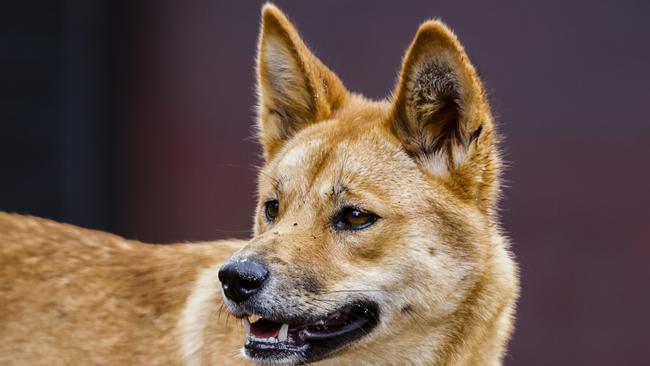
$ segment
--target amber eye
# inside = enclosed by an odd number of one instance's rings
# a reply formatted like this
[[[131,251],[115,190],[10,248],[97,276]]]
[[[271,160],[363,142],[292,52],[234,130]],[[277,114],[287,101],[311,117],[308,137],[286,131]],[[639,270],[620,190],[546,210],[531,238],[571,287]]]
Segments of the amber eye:
[[[279,201],[277,200],[270,200],[265,203],[265,215],[266,219],[270,222],[272,222],[277,218],[279,211]]]
[[[370,212],[360,209],[352,207],[347,207],[342,210],[334,217],[333,222],[334,227],[338,230],[360,230],[368,227],[374,223],[378,218],[378,216]]]

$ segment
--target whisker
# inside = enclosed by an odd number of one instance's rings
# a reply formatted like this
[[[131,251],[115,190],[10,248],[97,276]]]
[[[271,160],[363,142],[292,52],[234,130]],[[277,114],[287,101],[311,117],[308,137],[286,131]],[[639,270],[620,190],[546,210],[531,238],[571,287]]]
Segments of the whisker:
[[[218,320],[221,320],[221,315],[223,311],[224,307],[224,305],[225,304],[221,303],[217,311],[217,314]]]
[[[379,322],[379,319],[375,316],[373,312],[372,312],[367,308],[358,304],[352,304],[356,307],[360,308],[364,310],[372,316],[377,323]],[[329,300],[314,298],[313,300],[319,301],[330,304],[335,304],[338,303],[332,300]],[[354,316],[356,319],[361,318],[361,316],[351,313],[350,315]]]
[[[424,321],[426,320],[422,315],[413,310],[412,310],[407,313],[409,317],[410,317],[414,320],[415,324],[419,327],[423,334],[426,334],[426,331],[424,327],[418,320],[416,317],[416,316],[423,320]]]
[[[344,290],[336,290],[324,291],[321,293],[356,293],[377,292],[396,292],[391,290],[375,289],[357,289],[359,290],[353,289],[346,289]]]
[[[333,311],[332,309],[325,307],[321,305],[319,305],[309,301],[306,301],[306,303],[313,306],[324,310],[329,313]],[[312,300],[319,301],[318,299],[314,299]]]

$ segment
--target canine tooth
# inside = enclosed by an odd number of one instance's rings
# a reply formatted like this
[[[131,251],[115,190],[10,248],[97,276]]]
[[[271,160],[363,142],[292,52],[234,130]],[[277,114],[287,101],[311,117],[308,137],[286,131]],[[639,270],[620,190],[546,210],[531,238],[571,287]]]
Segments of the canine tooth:
[[[254,314],[253,313],[250,317],[250,321],[251,323],[255,322],[260,319],[261,319],[261,316]]]
[[[246,330],[246,334],[249,339],[251,336],[250,322],[248,318],[249,317],[244,317],[244,325]]]
[[[288,334],[289,324],[285,323],[284,323],[280,329],[278,336],[278,341],[283,342],[287,340]]]

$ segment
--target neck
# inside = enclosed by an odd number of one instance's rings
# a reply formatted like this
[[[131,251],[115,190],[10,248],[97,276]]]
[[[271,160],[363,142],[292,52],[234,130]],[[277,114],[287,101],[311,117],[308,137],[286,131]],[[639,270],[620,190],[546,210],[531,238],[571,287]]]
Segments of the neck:
[[[501,365],[504,353],[513,328],[513,315],[515,303],[518,293],[518,284],[511,279],[517,278],[515,265],[508,252],[499,247],[492,255],[484,272],[462,306],[455,312],[450,321],[442,332],[437,332],[443,339],[429,364],[434,365]]]

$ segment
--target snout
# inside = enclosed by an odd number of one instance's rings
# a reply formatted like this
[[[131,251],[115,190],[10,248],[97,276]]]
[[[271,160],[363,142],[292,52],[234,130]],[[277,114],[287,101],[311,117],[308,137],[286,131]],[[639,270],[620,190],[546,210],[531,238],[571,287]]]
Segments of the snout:
[[[269,276],[269,271],[265,265],[257,261],[250,259],[242,259],[234,261],[228,262],[219,270],[218,277],[222,285],[225,296],[232,301],[236,303],[240,303],[248,299],[262,288]]]

